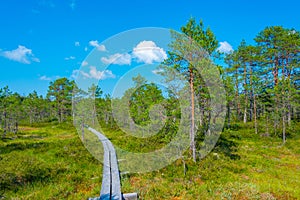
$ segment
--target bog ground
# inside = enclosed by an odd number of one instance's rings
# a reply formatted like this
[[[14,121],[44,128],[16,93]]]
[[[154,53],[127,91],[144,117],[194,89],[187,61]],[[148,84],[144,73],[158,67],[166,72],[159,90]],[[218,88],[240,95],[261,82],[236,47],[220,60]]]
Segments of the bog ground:
[[[201,161],[194,163],[191,159],[185,158],[186,166],[186,174],[184,174],[183,161],[179,160],[158,171],[144,174],[132,174],[122,175],[122,192],[128,192],[137,191],[142,199],[278,199],[300,199],[300,192],[298,187],[300,183],[300,139],[299,134],[293,134],[287,141],[286,145],[282,146],[281,138],[263,137],[252,133],[247,127],[240,127],[236,130],[224,131],[214,151]],[[10,134],[0,141],[0,174],[1,198],[6,199],[84,199],[99,195],[102,175],[102,164],[93,158],[83,146],[75,129],[69,124],[53,124],[49,123],[33,127],[22,126],[18,135]],[[116,143],[121,133],[111,132],[110,139]],[[127,147],[132,148],[137,145],[130,145],[136,141],[129,141]]]

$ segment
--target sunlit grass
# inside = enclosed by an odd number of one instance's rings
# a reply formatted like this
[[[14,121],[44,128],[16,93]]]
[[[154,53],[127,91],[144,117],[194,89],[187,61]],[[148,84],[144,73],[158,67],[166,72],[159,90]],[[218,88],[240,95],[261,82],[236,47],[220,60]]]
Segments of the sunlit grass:
[[[249,128],[242,128],[234,131],[225,130],[215,150],[202,160],[196,163],[187,158],[189,153],[185,153],[186,174],[184,174],[183,163],[180,159],[160,170],[142,174],[128,174],[122,175],[122,192],[138,192],[142,199],[171,199],[175,200],[186,199],[300,199],[300,191],[298,187],[300,183],[300,137],[295,133],[293,137],[288,138],[287,144],[282,145],[280,138],[268,137],[263,137],[253,134]],[[82,144],[73,126],[69,125],[48,124],[38,127],[21,127],[21,132],[17,135],[9,134],[6,139],[0,141],[0,180],[1,188],[0,193],[8,199],[85,199],[99,195],[102,178],[102,169],[101,162],[92,157]],[[150,147],[155,143],[155,139],[149,141],[149,147],[145,141],[144,146],[119,131],[113,131],[106,128],[107,136],[115,143],[135,152],[139,148],[148,151],[158,147]]]
[[[89,153],[83,146],[77,134],[72,126],[64,127],[57,125],[50,125],[37,128],[21,127],[21,132],[16,138],[13,134],[6,137],[14,138],[0,143],[1,153],[0,169],[1,173],[1,189],[3,196],[8,198],[29,199],[64,199],[68,198],[77,199],[86,199],[91,195],[99,193],[99,189],[101,184],[102,168],[101,163],[92,157]]]

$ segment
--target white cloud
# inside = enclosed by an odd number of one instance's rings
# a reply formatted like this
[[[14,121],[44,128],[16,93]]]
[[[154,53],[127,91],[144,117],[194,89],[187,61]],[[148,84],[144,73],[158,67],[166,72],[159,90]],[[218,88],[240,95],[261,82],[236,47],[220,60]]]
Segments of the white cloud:
[[[73,60],[77,58],[74,56],[69,56],[71,57],[66,57],[65,60]]]
[[[89,45],[95,47],[100,51],[106,51],[106,49],[104,45],[100,45],[98,41],[96,40],[91,40],[90,42],[89,40]]]
[[[115,76],[112,72],[111,70],[98,71],[95,66],[90,66],[90,68],[88,72],[77,70],[73,70],[71,77],[75,79],[76,79],[79,74],[79,73],[85,78],[89,78],[93,79],[102,80],[110,78],[115,78]]]
[[[26,48],[25,46],[19,45],[18,48],[10,51],[6,51],[0,52],[1,53],[0,55],[8,59],[22,63],[27,64],[31,64],[31,62],[40,62],[40,60],[34,56],[31,49]]]
[[[82,71],[78,71],[78,73],[80,73],[83,77],[88,78],[92,78],[89,73]]]
[[[158,74],[162,72],[164,72],[164,70],[162,69],[156,69],[152,70],[153,75],[154,74]]]
[[[77,70],[73,70],[71,76],[70,77],[74,79],[76,79],[80,71],[81,70],[75,69]]]
[[[99,80],[103,80],[109,78],[115,78],[115,75],[111,72],[113,71],[107,70],[101,71],[97,71],[96,67],[92,66],[90,68],[90,72],[91,78],[93,78]]]
[[[130,65],[132,60],[134,60],[141,63],[151,64],[154,62],[161,62],[168,57],[167,56],[167,55],[163,48],[158,47],[153,41],[141,41],[137,46],[133,48],[132,54],[126,53],[118,53],[111,55],[107,57],[102,57],[101,60],[104,64],[111,64],[126,65]]]
[[[88,51],[88,47],[85,47],[84,50],[85,51],[87,52]]]
[[[131,55],[127,53],[121,54],[120,53],[116,53],[116,54],[111,55],[108,57],[102,57],[101,60],[104,64],[109,64],[126,65],[130,65],[131,63]]]
[[[53,76],[49,77],[45,75],[41,76],[39,74],[39,80],[45,81],[49,81],[54,80],[60,78],[60,76]]]
[[[154,62],[161,62],[168,57],[167,56],[167,55],[163,48],[158,47],[153,41],[141,41],[133,50],[133,57],[137,59],[137,62],[143,62],[147,64],[151,64]]]
[[[53,80],[51,78],[46,76],[47,75],[44,75],[39,78],[41,80],[48,81]]]
[[[82,67],[83,65],[83,67],[88,65],[88,62],[87,61],[83,61],[81,64]]]
[[[77,41],[73,44],[77,47],[81,46],[80,45],[80,42],[78,41]]]
[[[222,42],[220,42],[220,47],[217,48],[219,49],[217,49],[219,52],[228,54],[232,52],[233,50],[232,46],[226,41]]]

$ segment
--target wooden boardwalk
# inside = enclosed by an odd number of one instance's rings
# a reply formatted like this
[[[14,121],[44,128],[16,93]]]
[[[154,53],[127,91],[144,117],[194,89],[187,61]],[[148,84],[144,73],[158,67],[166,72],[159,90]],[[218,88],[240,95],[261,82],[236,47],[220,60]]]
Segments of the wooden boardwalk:
[[[94,129],[90,127],[89,126],[88,130],[95,134],[99,139],[102,142],[104,150],[103,170],[102,187],[101,185],[100,197],[94,198],[90,198],[90,200],[123,200],[123,199],[127,200],[131,200],[138,199],[137,195],[136,193],[124,194],[124,196],[121,192],[121,189],[120,174],[119,170],[117,157],[115,149],[109,139],[107,138],[102,134]]]

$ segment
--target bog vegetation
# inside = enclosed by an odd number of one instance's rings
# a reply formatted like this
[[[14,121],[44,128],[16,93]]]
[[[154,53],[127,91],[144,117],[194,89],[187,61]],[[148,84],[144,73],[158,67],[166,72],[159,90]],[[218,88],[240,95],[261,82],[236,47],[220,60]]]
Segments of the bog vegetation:
[[[223,131],[212,153],[202,159],[199,154],[204,136],[210,133],[212,111],[207,86],[194,63],[191,63],[177,51],[189,51],[175,35],[168,58],[160,66],[162,75],[171,80],[169,70],[175,70],[187,78],[189,84],[181,89],[190,91],[189,107],[191,116],[195,115],[196,108],[201,111],[197,113],[200,120],[190,119],[189,127],[190,149],[182,153],[182,158],[163,169],[151,173],[122,175],[122,192],[138,191],[142,199],[232,199],[298,199],[300,195],[298,188],[300,177],[300,150],[299,146],[300,118],[300,32],[294,29],[277,26],[267,27],[257,34],[252,45],[242,41],[236,50],[228,53],[217,52],[218,41],[211,29],[205,27],[202,21],[198,23],[192,19],[180,29],[184,34],[203,48],[196,52],[192,52],[194,56],[203,56],[203,51],[208,52],[210,56],[200,57],[207,62],[225,63],[217,67],[226,92],[226,104],[223,110],[226,115]],[[129,110],[132,121],[123,120],[122,123],[127,124],[134,123],[144,127],[150,122],[149,114],[153,105],[160,103],[166,110],[165,114],[158,115],[158,120],[166,122],[163,127],[154,137],[143,139],[128,137],[120,129],[115,120],[111,107],[111,102],[122,102],[121,99],[112,99],[109,94],[104,94],[99,86],[93,85],[86,91],[80,90],[72,80],[61,78],[51,82],[46,96],[40,96],[34,91],[26,96],[11,91],[8,86],[0,89],[0,135],[0,199],[82,199],[99,194],[102,172],[101,163],[90,155],[80,141],[84,135],[78,137],[74,125],[82,128],[84,134],[84,124],[92,126],[98,121],[113,143],[131,151],[146,152],[161,148],[176,134],[181,116],[181,112],[176,95],[170,91],[166,96],[159,87],[139,75],[132,79],[136,85],[127,91],[123,98],[128,100]],[[72,112],[72,99],[75,107],[80,107],[82,102],[92,105],[88,110],[80,109],[77,113]],[[127,112],[126,107],[119,103],[118,112]]]

